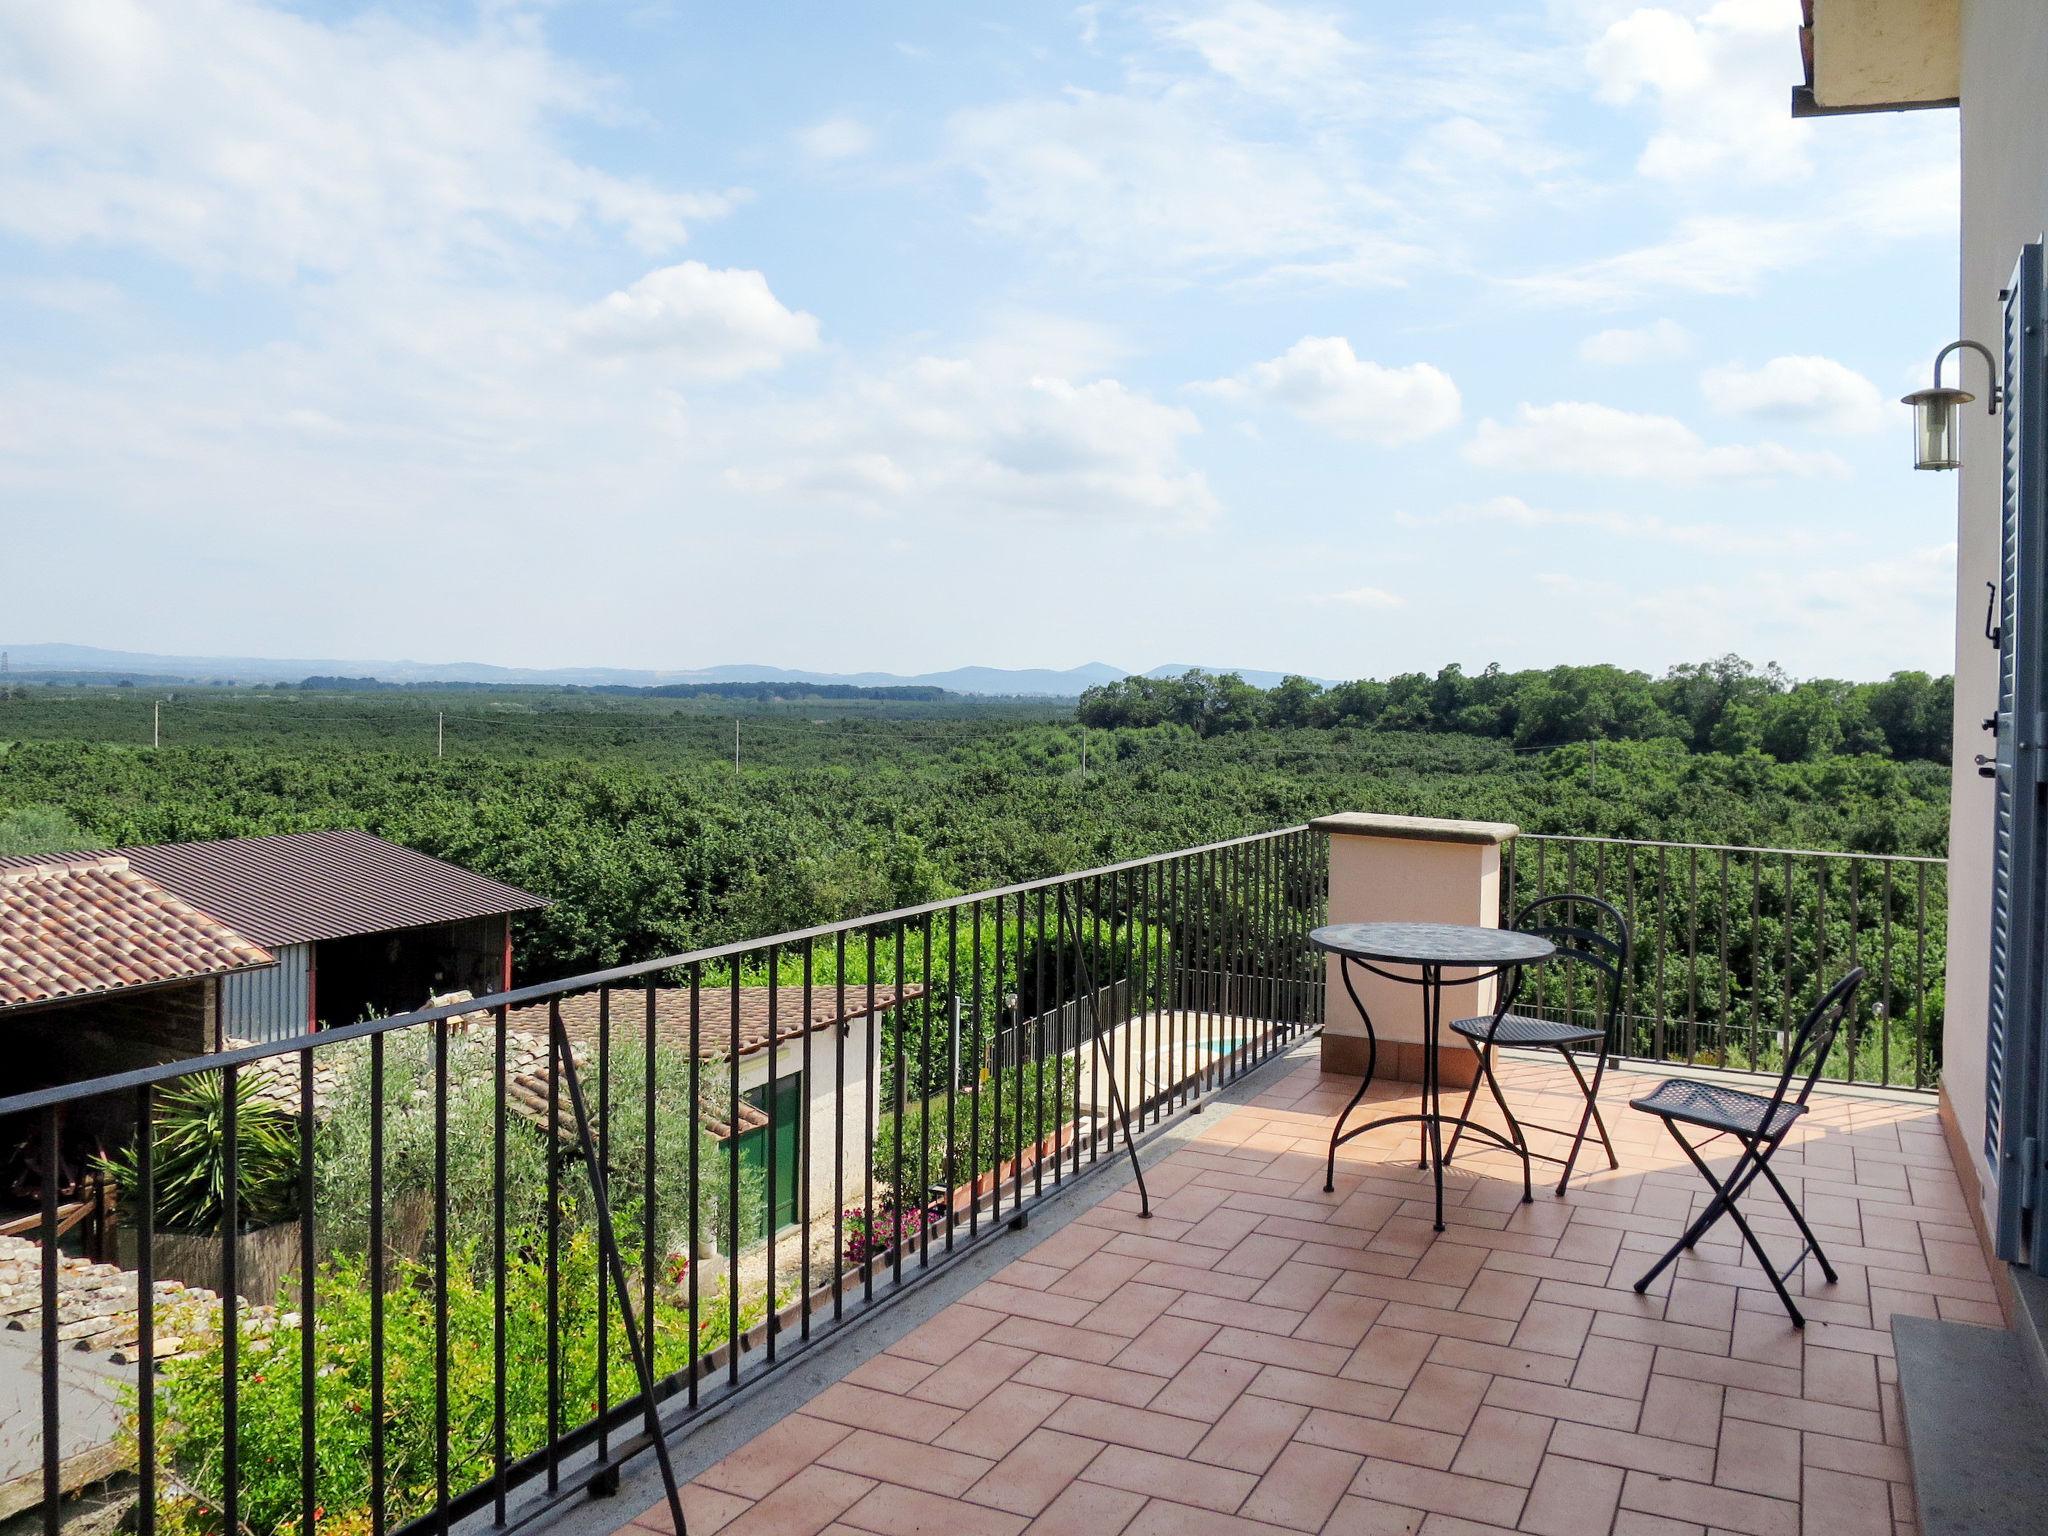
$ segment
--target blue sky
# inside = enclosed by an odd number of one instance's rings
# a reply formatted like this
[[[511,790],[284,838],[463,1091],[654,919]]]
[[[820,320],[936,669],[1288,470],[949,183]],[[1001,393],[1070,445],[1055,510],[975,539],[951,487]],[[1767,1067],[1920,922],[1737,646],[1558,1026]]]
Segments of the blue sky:
[[[1099,4],[275,6],[243,0],[0,0],[0,517],[12,576],[1,637],[172,651],[683,667],[745,661],[836,670],[1184,661],[1367,676],[1438,665],[1609,660],[1654,669],[1732,649],[1809,676],[1952,665],[1954,481],[1910,471],[1903,394],[1954,330],[1956,183],[1953,113],[1791,121],[1797,0]]]

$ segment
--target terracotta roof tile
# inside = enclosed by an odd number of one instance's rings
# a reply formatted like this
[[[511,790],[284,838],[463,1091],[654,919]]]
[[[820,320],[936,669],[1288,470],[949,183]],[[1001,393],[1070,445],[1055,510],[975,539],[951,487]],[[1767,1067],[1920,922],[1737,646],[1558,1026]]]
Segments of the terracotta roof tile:
[[[134,871],[124,857],[95,856],[18,864],[0,870],[0,1009],[40,1004],[272,965],[273,956],[229,927]]]
[[[732,987],[706,985],[701,989],[698,1008],[698,1053],[701,1058],[724,1058],[733,1051]],[[738,1055],[743,1058],[767,1049],[770,1038],[771,989],[765,986],[739,987]],[[686,987],[655,990],[657,1040],[687,1054],[690,1041],[690,992]],[[868,1015],[867,989],[848,987],[845,1013],[838,1007],[835,987],[814,986],[808,1029],[812,1032]],[[599,1031],[600,994],[589,991],[560,999],[564,1027],[579,1046],[594,1047]],[[619,988],[611,993],[612,1048],[643,1033],[646,992]],[[773,990],[776,1038],[784,1043],[806,1034],[801,988],[785,986]],[[926,989],[922,985],[875,987],[873,1011],[877,1012],[924,997]],[[511,1023],[546,1038],[549,1004],[541,1003],[511,1010]]]
[[[538,910],[551,905],[546,899],[421,852],[355,829],[330,830],[131,847],[105,851],[127,858],[132,868],[261,944],[281,946]],[[0,867],[36,863],[35,858],[0,857]]]
[[[509,1109],[545,1132],[548,1126],[550,1047],[543,1016],[540,1033],[507,1028],[504,1080]],[[299,1082],[301,1052],[260,1058],[243,1069],[256,1086],[255,1095],[288,1115],[298,1116],[302,1107]],[[350,1054],[365,1048],[361,1040],[314,1052],[314,1117],[323,1122],[329,1114]],[[699,1122],[714,1139],[724,1141],[732,1132],[718,1101],[717,1085],[706,1084],[699,1096]],[[566,1085],[557,1083],[554,1135],[562,1145],[574,1147],[577,1137],[573,1106]],[[578,1075],[589,1095],[594,1074],[592,1049],[572,1039],[571,1048]],[[492,1027],[492,1012],[481,1010],[451,1019],[452,1032],[487,1031]],[[743,1099],[738,1112],[743,1134],[768,1125],[768,1115]],[[464,1080],[474,1085],[489,1085],[496,1074],[494,1062],[485,1072],[469,1071]],[[460,992],[431,999],[434,1006],[468,999]],[[256,1043],[233,1037],[227,1043],[231,1049]]]

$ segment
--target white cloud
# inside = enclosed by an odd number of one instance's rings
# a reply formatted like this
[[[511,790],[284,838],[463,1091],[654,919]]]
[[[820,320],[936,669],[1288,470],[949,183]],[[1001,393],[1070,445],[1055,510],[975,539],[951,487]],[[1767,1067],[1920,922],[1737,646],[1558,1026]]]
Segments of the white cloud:
[[[801,150],[812,159],[824,162],[834,162],[859,156],[866,153],[873,145],[873,131],[859,119],[846,115],[836,115],[806,127],[797,134],[797,142]]]
[[[1959,188],[1954,166],[1934,166],[1836,196],[1795,215],[1703,214],[1680,218],[1670,235],[1642,246],[1547,272],[1508,278],[1506,286],[1540,302],[1613,307],[1667,292],[1739,297],[1757,292],[1763,281],[1780,273],[1885,243],[1953,233]]]
[[[1701,377],[1701,388],[1709,406],[1719,413],[1795,422],[1817,430],[1841,433],[1866,433],[1881,430],[1893,415],[1874,384],[1867,377],[1828,357],[1809,355],[1787,355],[1773,358],[1755,370],[1732,364],[1710,368]]]
[[[1811,173],[1804,128],[1785,111],[1786,5],[1779,0],[1720,0],[1695,19],[1671,8],[1643,7],[1614,22],[1590,47],[1585,58],[1600,100],[1622,106],[1647,97],[1655,103],[1658,123],[1636,162],[1641,175],[1666,182],[1691,182],[1705,176],[1734,175],[1752,183],[1797,181]]]
[[[984,184],[983,224],[1000,235],[1041,240],[1073,259],[1109,259],[1121,264],[1218,267],[1347,254],[1357,242],[1361,224],[1387,214],[1387,200],[1304,146],[1240,137],[1225,130],[1193,99],[1171,93],[1157,97],[1075,90],[1055,98],[1030,99],[960,112],[949,122],[950,158]]]
[[[1358,358],[1346,337],[1304,337],[1278,357],[1257,364],[1243,374],[1195,387],[1226,398],[1254,398],[1278,402],[1299,416],[1338,435],[1391,446],[1446,431],[1460,420],[1461,400],[1457,386],[1444,372],[1426,362],[1393,367]]]
[[[195,270],[287,281],[299,274],[400,267],[412,272],[457,257],[502,257],[508,241],[593,226],[619,232],[644,252],[671,249],[685,239],[687,221],[724,212],[727,196],[670,192],[594,168],[565,153],[554,137],[558,124],[602,112],[604,89],[546,49],[527,20],[487,18],[469,32],[417,27],[374,10],[333,25],[243,0],[79,0],[54,6],[29,2],[0,6],[0,56],[8,59],[0,99],[0,229],[37,243],[136,245]]]
[[[1667,318],[1661,318],[1642,327],[1606,329],[1586,337],[1579,343],[1578,354],[1583,361],[1605,366],[1624,366],[1683,357],[1690,352],[1694,339],[1684,327]]]
[[[1467,460],[1484,468],[1682,482],[1699,480],[1846,475],[1846,466],[1833,454],[1792,450],[1772,442],[1732,445],[1709,445],[1677,418],[1629,411],[1589,402],[1560,402],[1543,406],[1520,404],[1511,423],[1483,420],[1463,449]]]
[[[1139,13],[1146,32],[1123,62],[1124,79],[961,110],[947,122],[942,163],[979,183],[983,225],[1008,240],[1034,242],[1059,261],[1131,275],[1209,274],[1254,285],[1397,287],[1421,269],[1461,262],[1467,226],[1499,224],[1537,197],[1550,214],[1579,195],[1563,179],[1567,159],[1549,146],[1537,97],[1549,80],[1536,53],[1518,50],[1503,30],[1432,21],[1364,44],[1350,37],[1335,12],[1250,0],[1165,5]]]
[[[571,329],[582,344],[600,354],[656,356],[684,376],[717,380],[777,367],[789,356],[817,346],[819,325],[815,316],[782,306],[759,271],[713,268],[691,261],[655,270],[577,314]]]
[[[1755,531],[1730,522],[1684,523],[1636,510],[1541,508],[1510,494],[1471,503],[1455,504],[1433,514],[1397,513],[1394,520],[1403,527],[1491,525],[1540,530],[1581,530],[1624,539],[1658,541],[1694,549],[1723,553],[1781,554],[1790,551],[1818,550],[1836,542],[1806,530],[1774,525]]]
[[[1197,52],[1211,70],[1248,92],[1285,99],[1355,93],[1364,87],[1365,49],[1346,34],[1339,18],[1328,12],[1269,4],[1262,0],[1226,0],[1206,11],[1165,11],[1156,16],[1155,27],[1161,37]]]
[[[1010,371],[999,345],[960,356],[927,355],[880,373],[852,373],[823,398],[787,405],[780,414],[739,423],[727,483],[753,495],[798,505],[822,496],[875,515],[913,513],[950,519],[990,514],[1187,527],[1210,523],[1221,509],[1204,476],[1182,462],[1182,441],[1201,430],[1195,416],[1109,378],[1082,380]]]
[[[1391,610],[1406,606],[1406,599],[1399,595],[1373,586],[1362,586],[1329,593],[1311,595],[1310,601],[1320,605],[1334,605],[1376,610]]]

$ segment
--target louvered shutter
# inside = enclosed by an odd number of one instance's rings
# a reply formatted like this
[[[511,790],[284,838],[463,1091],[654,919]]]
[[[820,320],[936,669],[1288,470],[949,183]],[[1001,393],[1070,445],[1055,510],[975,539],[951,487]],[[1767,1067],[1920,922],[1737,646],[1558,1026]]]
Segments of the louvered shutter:
[[[2044,943],[2048,937],[2048,818],[2043,801],[2048,731],[2048,502],[2044,488],[2048,387],[2044,387],[2043,270],[2041,245],[2025,246],[2006,295],[2002,369],[2007,391],[2002,414],[2001,613],[1988,1025],[1986,1154],[1998,1181],[1997,1246],[2001,1257],[2028,1263],[2036,1240],[2033,1210],[2042,1141],[2041,1116],[2048,1103],[2040,1078],[2048,1060],[2044,1044]]]

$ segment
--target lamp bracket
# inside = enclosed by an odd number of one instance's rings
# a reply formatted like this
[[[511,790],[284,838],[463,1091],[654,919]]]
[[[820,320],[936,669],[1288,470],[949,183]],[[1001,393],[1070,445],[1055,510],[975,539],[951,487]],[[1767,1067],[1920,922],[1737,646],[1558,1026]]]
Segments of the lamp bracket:
[[[1981,343],[1963,338],[1949,344],[1938,353],[1934,365],[1934,387],[1940,389],[1942,365],[1949,355],[1965,348],[1976,351],[1985,361],[1990,377],[1990,386],[1987,410],[1992,414],[1996,414],[2002,402],[2003,390],[1999,380],[1996,359],[1990,350]]]

